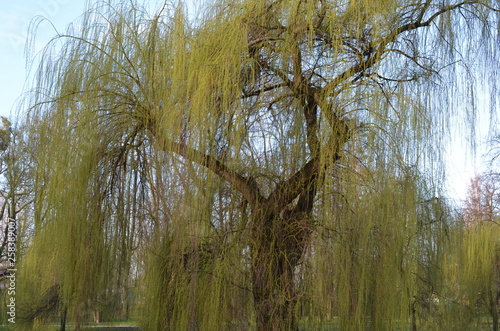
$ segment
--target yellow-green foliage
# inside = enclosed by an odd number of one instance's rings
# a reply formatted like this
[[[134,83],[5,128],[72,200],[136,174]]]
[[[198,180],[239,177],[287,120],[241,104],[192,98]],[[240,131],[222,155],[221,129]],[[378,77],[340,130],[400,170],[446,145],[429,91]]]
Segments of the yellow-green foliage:
[[[108,256],[105,247],[105,234],[103,230],[103,218],[98,199],[93,199],[99,194],[96,186],[97,170],[97,151],[99,146],[95,119],[83,115],[78,118],[63,116],[64,121],[57,122],[50,132],[49,142],[42,147],[53,153],[43,155],[39,160],[45,166],[38,168],[36,176],[43,184],[35,197],[39,211],[34,224],[35,232],[32,245],[23,261],[22,269],[31,276],[23,279],[20,303],[26,305],[25,312],[28,318],[38,317],[36,311],[41,308],[34,298],[33,291],[43,293],[54,287],[59,289],[54,292],[57,304],[52,309],[59,309],[61,304],[69,308],[72,314],[77,314],[84,309],[83,305],[96,296],[106,275],[105,262]],[[66,146],[62,150],[56,146]]]
[[[464,265],[463,274],[464,279],[469,285],[469,292],[468,298],[472,299],[481,292],[489,291],[491,286],[493,290],[497,285],[496,272],[499,246],[500,228],[497,224],[489,222],[483,222],[482,224],[468,228],[465,232],[464,240],[463,244],[464,248],[463,256],[465,261]]]
[[[454,60],[453,51],[462,50],[461,58],[467,59],[467,43],[458,45],[452,32],[470,22],[453,18],[455,10],[469,18],[492,9],[488,2],[464,2],[459,7],[436,1],[330,1],[326,0],[246,1],[227,0],[210,2],[197,20],[189,21],[182,5],[165,4],[156,16],[149,16],[135,3],[98,1],[84,16],[78,31],[55,39],[42,57],[28,116],[31,136],[37,137],[33,242],[22,262],[20,305],[26,305],[24,320],[39,324],[65,310],[75,324],[88,320],[93,309],[126,316],[127,307],[141,308],[142,323],[147,330],[162,329],[293,328],[301,317],[305,323],[338,319],[344,329],[404,330],[410,321],[415,298],[420,295],[418,281],[421,265],[418,254],[424,245],[438,243],[424,240],[420,217],[423,181],[417,173],[424,170],[432,180],[430,187],[437,191],[443,177],[442,148],[449,118],[457,112],[451,97],[469,83],[452,80],[454,72],[443,70]],[[57,289],[56,305],[40,314],[41,301],[49,289]],[[474,94],[467,101],[471,107],[468,119],[474,119]],[[494,52],[484,52],[486,63],[494,58]],[[447,84],[436,86],[437,73]],[[478,36],[471,32],[468,41],[473,44]],[[273,276],[266,284],[258,281]]]
[[[437,314],[434,326],[464,328],[475,324],[479,328],[483,322],[492,323],[492,318],[498,317],[498,296],[500,292],[499,282],[500,278],[499,259],[499,248],[500,228],[496,223],[486,221],[470,226],[452,228],[450,245],[446,250],[445,259],[442,265],[443,274],[445,278],[445,288],[442,293],[440,305],[436,305]]]
[[[320,229],[313,245],[309,274],[306,283],[311,294],[306,297],[311,310],[309,320],[313,323],[315,315],[321,321],[319,325],[338,316],[341,330],[359,330],[368,327],[375,330],[397,330],[408,325],[410,318],[409,303],[413,301],[415,289],[417,258],[416,254],[417,246],[418,223],[416,206],[419,195],[416,179],[409,176],[393,177],[397,169],[389,168],[372,173],[366,169],[357,173],[348,170],[332,188],[332,199],[325,201],[323,213],[320,219]]]
[[[483,222],[478,225],[467,228],[464,232],[463,240],[460,255],[462,268],[456,270],[458,283],[458,299],[465,305],[474,307],[473,310],[478,309],[477,314],[481,316],[490,315],[490,310],[498,310],[498,296],[500,292],[500,226],[492,222]]]

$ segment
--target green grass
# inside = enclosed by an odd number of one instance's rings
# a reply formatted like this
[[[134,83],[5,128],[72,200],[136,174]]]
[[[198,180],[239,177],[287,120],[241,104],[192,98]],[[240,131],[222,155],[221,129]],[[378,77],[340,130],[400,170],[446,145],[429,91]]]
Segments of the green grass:
[[[116,323],[107,323],[104,325],[82,326],[82,330],[91,331],[141,331],[137,326],[131,326],[130,323],[127,324],[123,322],[119,323],[115,322]],[[8,326],[0,326],[0,331],[7,331],[12,329]],[[69,325],[65,328],[69,331],[73,331],[73,326]],[[54,326],[53,331],[60,330],[60,326]]]
[[[95,331],[139,331],[139,329],[138,327],[130,326],[111,326],[107,327],[83,327],[82,330]]]

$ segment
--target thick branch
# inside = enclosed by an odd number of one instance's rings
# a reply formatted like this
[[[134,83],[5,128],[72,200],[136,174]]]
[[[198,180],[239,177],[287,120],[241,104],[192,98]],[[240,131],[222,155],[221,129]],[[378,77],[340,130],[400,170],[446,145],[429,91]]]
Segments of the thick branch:
[[[304,114],[306,121],[306,128],[307,140],[310,152],[313,157],[318,157],[320,150],[320,144],[318,136],[317,111],[318,107],[313,97],[309,97],[306,104],[303,109]]]
[[[313,158],[302,167],[302,168],[289,178],[280,182],[265,203],[266,213],[273,214],[278,212],[300,195],[299,202],[298,211],[307,212],[316,193],[317,181],[320,180],[320,162],[318,157]],[[349,141],[349,132],[337,127],[334,131],[330,140],[330,147],[336,150],[334,161],[337,161],[340,157],[340,150],[345,142]],[[343,121],[341,124],[345,124]]]
[[[267,37],[263,36],[253,40],[248,43],[247,47],[252,48],[250,47],[254,47],[259,44],[268,41],[284,41],[284,38],[280,37],[276,37],[270,36]]]
[[[280,83],[278,84],[265,86],[254,90],[253,91],[243,92],[242,97],[242,99],[258,96],[264,93],[265,92],[274,91],[272,90],[279,89],[285,87],[289,86],[288,85],[284,83]]]
[[[427,11],[431,4],[432,0],[426,0],[426,2],[423,7],[419,14],[417,21],[420,22],[421,22],[424,16],[426,11]]]
[[[252,207],[256,205],[258,201],[262,200],[258,187],[255,181],[252,177],[245,177],[229,167],[219,160],[210,155],[206,154],[188,146],[184,143],[175,142],[169,139],[164,138],[163,135],[159,136],[157,127],[152,120],[148,127],[150,131],[160,144],[162,149],[166,152],[171,152],[179,155],[190,161],[205,167],[213,172],[217,175],[225,180],[229,183],[238,191],[242,194]]]
[[[266,201],[266,208],[268,213],[272,214],[277,212],[290,203],[310,185],[314,178],[316,178],[319,170],[319,158],[313,158],[308,162],[298,171],[288,179],[280,182]]]
[[[280,182],[266,201],[266,208],[269,213],[273,213],[277,212],[290,203],[299,195],[308,192],[315,195],[317,183],[319,179],[320,165],[319,157],[320,152],[319,141],[317,135],[317,125],[315,115],[317,106],[312,96],[309,102],[305,109],[306,123],[308,134],[308,143],[310,146],[312,156],[310,161],[306,163],[303,167],[288,179]],[[342,147],[350,138],[350,131],[346,122],[340,118],[331,110],[327,115],[329,121],[332,127],[332,131],[329,142],[329,147],[335,151],[335,162],[340,156],[340,151]]]

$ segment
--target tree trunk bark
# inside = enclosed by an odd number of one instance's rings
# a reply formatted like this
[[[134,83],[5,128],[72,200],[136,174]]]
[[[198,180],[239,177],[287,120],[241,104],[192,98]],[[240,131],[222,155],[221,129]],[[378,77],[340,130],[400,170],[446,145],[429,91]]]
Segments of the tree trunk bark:
[[[416,306],[417,302],[415,300],[412,304],[411,313],[411,330],[413,331],[417,331],[417,325],[416,310]]]
[[[62,313],[61,320],[61,329],[59,330],[64,331],[66,330],[66,324],[67,310],[65,307]]]
[[[277,331],[298,330],[298,320],[296,312],[298,297],[296,285],[296,267],[310,240],[311,224],[309,215],[305,216],[297,211],[283,210],[280,216],[275,216],[262,220],[257,220],[253,231],[252,260],[251,266],[253,286],[254,305],[256,312],[256,323],[258,331]]]
[[[498,304],[498,298],[494,298],[496,297],[495,295],[491,295],[490,302],[490,313],[492,317],[492,330],[494,331],[498,331],[499,329],[499,323]]]

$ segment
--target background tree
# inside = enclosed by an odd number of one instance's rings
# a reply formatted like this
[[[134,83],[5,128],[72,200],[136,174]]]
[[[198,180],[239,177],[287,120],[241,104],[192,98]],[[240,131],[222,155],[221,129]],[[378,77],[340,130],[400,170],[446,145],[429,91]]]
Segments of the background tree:
[[[0,132],[0,218],[1,222],[0,231],[0,283],[2,301],[7,305],[9,298],[7,286],[8,282],[7,276],[11,275],[9,269],[17,269],[17,260],[24,254],[29,244],[32,230],[31,226],[33,197],[30,182],[30,172],[33,167],[28,153],[29,149],[22,125],[12,124],[7,118],[1,117],[2,125]],[[8,315],[2,308],[2,322],[7,322]]]
[[[499,180],[499,174],[491,172],[474,176],[471,180],[464,207],[464,218],[466,225],[472,227],[483,222],[498,222],[499,214],[500,195]]]
[[[490,172],[475,176],[472,180],[464,206],[464,228],[459,237],[462,251],[460,257],[463,268],[459,282],[459,292],[467,305],[477,315],[482,316],[483,310],[491,317],[493,330],[498,330],[499,326],[500,274],[500,245],[498,240],[500,232],[498,209],[499,204],[498,174]]]
[[[498,14],[495,1],[261,1],[217,1],[207,6],[199,20],[188,22],[181,7],[164,6],[156,16],[148,17],[135,3],[110,5],[100,1],[83,16],[81,28],[53,40],[54,52],[47,51],[42,57],[29,112],[32,134],[39,137],[38,171],[34,175],[36,195],[33,245],[23,261],[26,289],[31,298],[57,288],[57,306],[80,325],[86,307],[94,305],[113,279],[124,285],[136,253],[136,268],[143,266],[138,257],[146,258],[144,324],[149,329],[209,329],[252,320],[256,330],[297,330],[302,301],[309,296],[323,319],[338,315],[344,329],[360,329],[369,315],[372,328],[395,329],[398,321],[409,321],[415,286],[418,190],[418,170],[430,171],[437,183],[442,175],[440,153],[448,119],[463,113],[474,119],[474,92],[467,94],[465,108],[456,107],[459,91],[473,91],[473,81],[466,63],[498,65],[494,44]],[[43,323],[39,316],[31,314],[31,324]],[[311,286],[311,276],[324,287]],[[330,268],[320,267],[332,256]],[[42,269],[54,270],[48,278]]]

